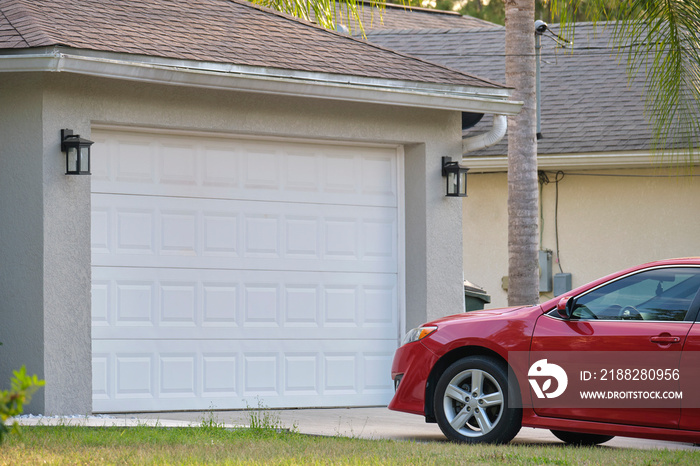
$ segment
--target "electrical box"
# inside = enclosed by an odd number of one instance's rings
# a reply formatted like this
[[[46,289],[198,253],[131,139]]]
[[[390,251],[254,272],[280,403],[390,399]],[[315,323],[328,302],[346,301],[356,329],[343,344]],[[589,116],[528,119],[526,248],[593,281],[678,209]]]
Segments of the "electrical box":
[[[540,273],[539,290],[541,292],[552,292],[552,250],[539,250],[539,269]]]
[[[553,293],[555,297],[564,294],[572,289],[572,277],[571,273],[558,273],[554,275],[553,282]]]

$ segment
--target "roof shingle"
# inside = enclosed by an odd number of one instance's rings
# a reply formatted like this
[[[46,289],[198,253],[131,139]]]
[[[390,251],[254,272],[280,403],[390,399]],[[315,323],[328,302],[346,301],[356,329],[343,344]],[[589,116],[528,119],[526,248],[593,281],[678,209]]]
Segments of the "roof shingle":
[[[463,16],[455,12],[422,8],[386,3],[383,10],[371,5],[369,1],[358,1],[358,10],[365,31],[379,32],[383,30],[446,29],[475,29],[501,27],[493,23],[469,16]],[[337,10],[343,13],[338,16],[343,24],[349,26],[354,34],[360,33],[357,22],[346,14],[345,9],[336,3]]]
[[[645,84],[643,78],[628,79],[624,59],[620,60],[610,45],[611,31],[602,23],[597,27],[590,23],[578,23],[575,28],[574,46],[566,51],[545,37],[542,41],[541,76],[541,129],[544,137],[538,141],[538,153],[543,154],[588,153],[637,150],[648,150],[651,135],[644,111]],[[505,81],[505,27],[478,30],[453,29],[448,31],[392,31],[368,32],[368,39],[382,45],[457,69],[466,70],[496,81]],[[478,152],[478,155],[494,155],[507,153],[507,142],[505,138],[496,146]],[[489,127],[491,120],[487,115],[472,131],[478,133]],[[550,25],[551,30],[559,30],[558,25]]]
[[[149,0],[129,1],[87,0],[0,0],[0,48],[28,48],[60,45],[72,48],[231,64],[420,82],[491,88],[503,86],[446,67],[427,62],[372,44],[335,33],[252,4],[243,0]]]

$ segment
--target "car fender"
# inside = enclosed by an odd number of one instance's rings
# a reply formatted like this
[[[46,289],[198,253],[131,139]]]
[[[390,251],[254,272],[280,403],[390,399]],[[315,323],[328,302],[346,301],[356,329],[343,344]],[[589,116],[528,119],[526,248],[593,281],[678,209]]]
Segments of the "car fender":
[[[429,420],[432,415],[432,391],[439,376],[448,366],[459,359],[472,355],[489,355],[500,359],[510,365],[509,352],[528,352],[536,320],[542,313],[540,306],[521,308],[496,316],[491,319],[481,317],[470,321],[468,326],[458,319],[433,322],[439,327],[437,331],[420,342],[427,349],[436,356],[436,361],[425,381],[425,415]],[[518,390],[520,395],[517,404],[527,408],[530,404],[527,380],[527,367],[512,367],[512,372],[516,377],[514,389]],[[515,358],[520,362],[524,358]]]

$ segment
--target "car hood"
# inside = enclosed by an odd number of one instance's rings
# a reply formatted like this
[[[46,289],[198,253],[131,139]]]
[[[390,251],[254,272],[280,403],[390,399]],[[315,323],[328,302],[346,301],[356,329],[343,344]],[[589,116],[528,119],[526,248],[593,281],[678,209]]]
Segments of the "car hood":
[[[427,325],[435,325],[461,322],[471,320],[481,320],[486,319],[491,320],[498,317],[511,314],[523,309],[528,309],[539,308],[539,306],[520,306],[516,307],[511,307],[487,310],[472,311],[453,315],[445,317],[432,321]]]

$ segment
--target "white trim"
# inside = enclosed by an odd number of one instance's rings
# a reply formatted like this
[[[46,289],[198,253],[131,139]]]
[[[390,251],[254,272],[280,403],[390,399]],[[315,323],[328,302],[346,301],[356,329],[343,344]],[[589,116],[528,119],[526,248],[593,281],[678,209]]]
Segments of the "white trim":
[[[249,133],[226,130],[195,130],[184,128],[163,127],[154,125],[144,125],[132,126],[127,124],[91,121],[91,130],[125,132],[151,134],[158,134],[178,136],[214,138],[230,140],[231,139],[242,139],[264,141],[283,141],[316,144],[328,144],[336,146],[370,147],[385,148],[394,148],[403,147],[399,143],[362,140],[333,138],[307,137],[303,135],[281,135],[277,133],[266,134],[261,132]]]
[[[663,158],[648,151],[633,152],[590,153],[570,154],[538,155],[538,169],[587,169],[642,168],[654,168],[668,166],[674,166],[678,164],[676,157],[679,153],[671,152]],[[508,165],[507,155],[482,157],[474,156],[464,156],[462,163],[470,169],[470,174],[507,171]]]
[[[406,298],[406,231],[405,198],[405,155],[404,146],[401,145],[397,147],[397,214],[398,233],[397,244],[398,252],[397,257],[398,281],[398,304],[399,320],[397,342],[397,348],[401,346],[402,339],[406,332],[407,313]]]
[[[512,90],[508,89],[437,84],[326,73],[318,73],[228,64],[79,50],[62,47],[5,52],[0,58],[0,72],[65,72],[133,81],[216,89],[318,98],[335,100],[483,113],[514,115],[519,112],[522,102],[509,101]]]

